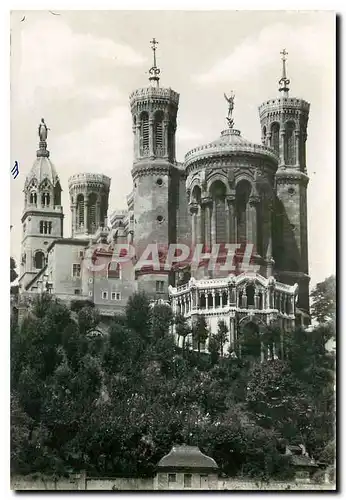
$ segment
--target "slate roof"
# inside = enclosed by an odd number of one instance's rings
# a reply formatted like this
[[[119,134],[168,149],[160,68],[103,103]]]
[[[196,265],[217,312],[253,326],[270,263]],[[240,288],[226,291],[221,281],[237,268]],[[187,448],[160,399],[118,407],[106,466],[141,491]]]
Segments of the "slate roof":
[[[214,459],[202,453],[197,446],[179,445],[175,445],[170,452],[161,459],[158,464],[158,468],[173,468],[196,469],[207,469],[214,470],[219,469]]]

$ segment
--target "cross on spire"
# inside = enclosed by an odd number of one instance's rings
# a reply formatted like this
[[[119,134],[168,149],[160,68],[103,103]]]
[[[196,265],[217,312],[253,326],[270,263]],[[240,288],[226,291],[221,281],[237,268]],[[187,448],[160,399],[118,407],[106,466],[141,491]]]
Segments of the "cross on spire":
[[[150,42],[152,50],[153,50],[153,66],[150,68],[149,73],[150,74],[149,81],[155,81],[158,87],[159,85],[159,80],[160,70],[156,65],[156,46],[159,43],[154,37]]]
[[[286,57],[288,53],[285,48],[279,53],[282,55],[282,75],[280,80],[279,81],[279,91],[284,93],[283,96],[288,97],[289,88],[288,85],[290,84],[290,80],[287,78],[286,73]]]

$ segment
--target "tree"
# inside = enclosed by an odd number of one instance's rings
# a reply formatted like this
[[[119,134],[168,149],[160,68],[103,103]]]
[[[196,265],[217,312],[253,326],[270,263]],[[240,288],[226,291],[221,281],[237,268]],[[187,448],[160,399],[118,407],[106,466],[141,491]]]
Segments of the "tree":
[[[150,300],[143,292],[139,292],[134,294],[130,297],[126,306],[126,314],[127,322],[128,326],[139,334],[144,340],[148,340],[151,335],[151,312]]]
[[[162,338],[169,333],[170,328],[173,322],[173,316],[172,309],[168,306],[164,304],[157,304],[152,308],[151,315],[151,329],[153,338],[158,339]]]
[[[177,336],[182,338],[182,347],[183,353],[185,350],[186,339],[192,332],[192,330],[185,317],[180,313],[175,316],[174,320],[175,324],[175,332]]]
[[[223,320],[219,320],[218,323],[218,330],[215,336],[216,340],[218,344],[219,351],[221,356],[223,356],[223,351],[224,345],[226,342],[228,338],[228,328],[225,321]]]
[[[195,344],[197,347],[198,353],[200,353],[201,344],[204,344],[208,338],[209,334],[209,330],[208,329],[206,320],[204,316],[205,315],[201,315],[199,316],[198,316],[196,321],[192,328],[192,334],[193,340]]]
[[[15,261],[11,256],[10,259],[10,281],[11,283],[17,279],[18,275],[15,269],[16,269],[16,265]]]
[[[320,323],[324,323],[328,321],[335,321],[336,313],[336,281],[335,276],[332,275],[316,285],[311,294],[312,301],[311,312],[311,316],[316,319]]]

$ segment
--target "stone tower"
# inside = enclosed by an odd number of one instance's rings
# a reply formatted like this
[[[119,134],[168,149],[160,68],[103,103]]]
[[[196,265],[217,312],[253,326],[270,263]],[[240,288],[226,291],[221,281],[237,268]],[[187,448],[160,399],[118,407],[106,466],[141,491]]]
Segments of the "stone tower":
[[[68,181],[71,205],[72,233],[72,238],[85,238],[95,233],[99,227],[104,227],[107,223],[108,200],[111,179],[103,174],[82,173],[71,176]]]
[[[23,232],[19,282],[22,293],[28,284],[46,264],[47,256],[47,249],[52,240],[63,237],[63,220],[64,216],[61,204],[61,188],[59,178],[55,168],[49,157],[49,152],[47,148],[47,141],[48,129],[42,117],[38,130],[40,140],[39,148],[36,152],[36,159],[25,181],[24,188],[24,210],[22,218]]]
[[[137,259],[141,256],[149,244],[157,244],[158,254],[165,254],[168,244],[176,242],[176,209],[179,185],[175,153],[175,139],[179,94],[169,88],[159,87],[159,79],[160,71],[156,65],[156,40],[152,39],[152,46],[154,57],[153,67],[150,69],[149,86],[135,90],[130,96],[130,103],[133,122],[134,144],[134,160],[132,172],[133,181],[134,231],[134,243]],[[169,272],[163,269],[137,268],[136,275],[139,290],[145,290],[150,296],[163,297],[168,295]],[[155,258],[149,255],[148,259]]]
[[[264,102],[259,108],[263,144],[270,146],[279,154],[279,164],[275,179],[276,189],[275,188],[276,202],[273,213],[273,253],[276,275],[280,281],[292,285],[297,282],[299,286],[298,308],[302,311],[303,315],[309,313],[309,285],[307,219],[307,186],[309,180],[306,167],[306,150],[307,128],[310,104],[302,99],[289,96],[289,87],[290,81],[286,75],[286,49],[281,52],[283,65],[281,78],[279,82],[280,97]]]
[[[63,210],[61,204],[61,188],[59,179],[55,168],[49,157],[50,153],[47,149],[47,141],[48,129],[43,118],[38,129],[40,141],[39,148],[36,153],[37,157],[25,181],[24,188],[24,209],[22,220],[23,236],[21,246],[20,276],[19,281],[21,292],[25,290],[26,286],[46,264],[47,249],[52,240],[63,237]]]

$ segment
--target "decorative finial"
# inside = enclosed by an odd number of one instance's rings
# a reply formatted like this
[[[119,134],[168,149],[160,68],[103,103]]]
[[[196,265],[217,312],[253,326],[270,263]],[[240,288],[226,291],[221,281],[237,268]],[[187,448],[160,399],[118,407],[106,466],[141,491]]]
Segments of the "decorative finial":
[[[284,93],[283,96],[288,97],[289,88],[288,85],[290,84],[290,80],[287,78],[286,73],[286,57],[289,53],[284,48],[280,53],[282,56],[282,61],[283,65],[282,72],[282,76],[280,80],[279,81],[279,91]]]
[[[151,43],[151,47],[153,51],[153,66],[150,68],[149,73],[151,76],[149,77],[149,81],[155,81],[158,88],[159,84],[159,80],[160,70],[156,65],[156,45],[158,45],[158,43],[154,37],[150,42]]]
[[[234,119],[232,118],[232,114],[234,107],[234,103],[235,95],[233,91],[231,91],[230,97],[226,97],[228,96],[224,93],[224,96],[229,106],[228,111],[228,115],[226,118],[229,128],[232,129],[234,125]]]
[[[45,123],[45,122],[44,118],[42,118],[38,128],[38,133],[40,140],[39,145],[39,149],[37,152],[37,157],[49,157],[49,152],[47,149],[47,144],[46,139],[47,141],[48,130],[50,130]]]

